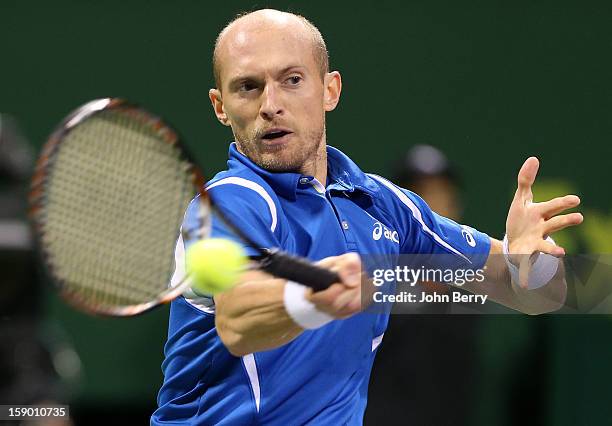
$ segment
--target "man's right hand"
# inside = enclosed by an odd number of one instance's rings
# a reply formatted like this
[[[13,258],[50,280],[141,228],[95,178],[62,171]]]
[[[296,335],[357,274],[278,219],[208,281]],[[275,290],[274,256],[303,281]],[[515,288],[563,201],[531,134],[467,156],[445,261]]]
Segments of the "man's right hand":
[[[215,320],[217,331],[221,339],[233,355],[240,356],[255,352],[272,349],[288,343],[304,331],[288,314],[284,305],[284,291],[286,280],[276,278],[260,270],[245,271],[237,285],[215,296],[216,313]],[[342,255],[323,259],[317,264],[337,272],[342,282],[334,284],[327,289],[316,293],[309,291],[307,297],[318,309],[338,319],[346,318],[359,312],[367,305],[361,301],[366,298],[366,292],[362,293],[362,282],[361,261],[355,252]],[[372,287],[369,281],[364,281],[364,285]]]
[[[366,295],[365,289],[362,289],[362,280],[363,276],[361,260],[358,254],[352,252],[337,256],[329,257],[318,262],[318,265],[331,270],[335,272],[339,275],[342,282],[334,284],[324,291],[314,292],[310,291],[307,297],[318,309],[336,318],[340,319],[349,317],[359,312],[367,306],[367,302],[372,299],[362,300],[362,297]],[[368,285],[369,281],[363,281],[363,285]]]

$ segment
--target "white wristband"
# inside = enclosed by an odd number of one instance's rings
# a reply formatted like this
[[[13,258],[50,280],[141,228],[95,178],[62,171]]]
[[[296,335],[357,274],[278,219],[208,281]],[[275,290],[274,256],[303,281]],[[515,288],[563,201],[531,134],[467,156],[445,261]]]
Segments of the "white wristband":
[[[287,281],[284,290],[284,302],[285,308],[290,317],[301,327],[305,329],[316,329],[335,319],[329,314],[319,311],[313,303],[307,300],[305,295],[307,290],[306,286],[291,281]]]
[[[532,290],[545,286],[553,278],[557,271],[559,263],[559,259],[551,255],[545,253],[539,252],[536,260],[531,267],[528,278],[528,289]],[[503,254],[511,276],[512,282],[518,286],[519,281],[519,268],[510,261],[509,254],[508,241],[507,236],[504,236],[503,243]],[[554,240],[549,236],[546,240],[554,244]]]

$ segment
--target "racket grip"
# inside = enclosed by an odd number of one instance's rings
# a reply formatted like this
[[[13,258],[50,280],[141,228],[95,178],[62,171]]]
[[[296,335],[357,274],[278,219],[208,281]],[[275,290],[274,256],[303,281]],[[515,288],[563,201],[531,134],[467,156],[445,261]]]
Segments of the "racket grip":
[[[277,277],[282,278],[302,284],[312,288],[315,292],[325,290],[334,283],[341,282],[340,278],[337,273],[331,271],[313,264],[307,260],[278,250],[270,250],[260,261],[260,269],[261,269]]]

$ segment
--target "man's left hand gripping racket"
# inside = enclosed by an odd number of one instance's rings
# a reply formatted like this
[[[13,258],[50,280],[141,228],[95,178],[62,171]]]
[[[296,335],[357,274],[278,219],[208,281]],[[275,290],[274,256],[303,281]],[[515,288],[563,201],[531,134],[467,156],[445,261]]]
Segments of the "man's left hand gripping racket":
[[[247,245],[259,251],[258,267],[278,277],[302,283],[318,291],[340,281],[336,274],[302,259],[277,250],[261,249],[223,215],[206,191],[203,175],[187,153],[176,132],[160,118],[136,106],[119,99],[106,98],[87,103],[70,114],[48,140],[38,160],[30,195],[30,212],[41,253],[47,269],[65,298],[75,306],[89,312],[118,316],[135,315],[172,300],[190,287],[190,279],[185,279],[173,288],[168,286],[174,271],[174,251],[185,210],[195,195],[199,194],[200,221],[199,238],[207,238],[211,231],[211,215],[213,211]]]

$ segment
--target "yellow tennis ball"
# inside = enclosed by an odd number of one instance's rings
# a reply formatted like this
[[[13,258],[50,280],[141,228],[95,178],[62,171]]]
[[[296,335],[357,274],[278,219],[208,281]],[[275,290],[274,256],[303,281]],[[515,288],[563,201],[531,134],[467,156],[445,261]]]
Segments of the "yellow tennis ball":
[[[246,254],[243,248],[235,242],[230,240],[219,238],[210,238],[201,240],[189,246],[186,253],[186,271],[191,276],[192,282],[192,287],[197,293],[212,294],[228,289],[236,283],[240,274],[248,262]]]

